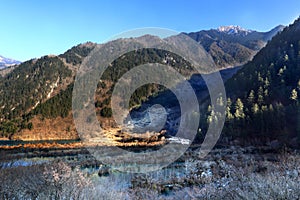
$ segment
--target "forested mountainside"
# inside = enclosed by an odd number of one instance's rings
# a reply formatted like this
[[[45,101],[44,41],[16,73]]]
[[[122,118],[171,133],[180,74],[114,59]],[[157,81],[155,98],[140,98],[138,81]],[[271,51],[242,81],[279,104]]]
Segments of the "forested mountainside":
[[[300,19],[297,19],[293,24],[286,28],[272,39],[254,58],[251,62],[247,63],[237,74],[227,81],[226,85],[227,97],[226,122],[224,128],[225,135],[247,139],[259,138],[262,141],[272,139],[276,139],[283,143],[289,144],[295,146],[299,146],[300,132],[299,92],[300,86]],[[208,122],[211,123],[218,118],[218,113],[213,113],[213,108],[209,107],[207,118]]]
[[[1,137],[16,139],[32,140],[45,139],[73,139],[78,137],[75,128],[71,111],[72,92],[74,79],[76,72],[84,58],[92,51],[96,44],[90,42],[75,46],[59,56],[45,56],[41,58],[24,62],[7,74],[0,78],[1,93],[0,104],[1,119],[0,120],[0,131]],[[194,71],[190,64],[180,57],[170,52],[152,49],[143,49],[137,52],[131,52],[114,61],[107,69],[101,78],[96,92],[95,103],[96,110],[100,123],[104,126],[110,126],[114,123],[111,117],[112,113],[110,106],[111,95],[115,83],[122,75],[132,68],[145,63],[154,62],[169,65],[179,72],[185,74],[192,74]],[[149,96],[154,95],[165,89],[161,85],[149,84],[140,88],[133,94],[130,102],[130,106],[138,106],[143,102],[147,100]],[[232,40],[227,42],[234,43]]]
[[[71,136],[72,138],[76,137],[74,126],[72,120],[71,107],[73,83],[75,73],[82,61],[95,46],[91,42],[83,45],[79,45],[58,56],[46,56],[36,60],[31,60],[23,63],[17,68],[0,80],[3,96],[1,100],[1,109],[2,115],[0,131],[3,137],[8,137],[18,139],[22,139],[25,134],[27,139],[31,138],[30,134],[36,139],[41,138],[45,138],[47,133],[41,136],[40,132],[48,132],[52,139],[54,134]],[[167,64],[182,73],[191,74],[193,69],[188,62],[173,53],[160,50],[150,49],[143,49],[136,52],[131,52],[114,61],[107,69],[103,75],[97,89],[95,103],[100,122],[106,123],[109,122],[112,114],[110,104],[111,95],[114,85],[121,76],[133,67],[150,62],[157,63]],[[149,84],[140,88],[134,93],[130,105],[134,106],[138,105],[148,97],[162,90],[164,87],[153,84]],[[48,122],[53,126],[44,127]],[[39,135],[38,137],[33,135]],[[65,138],[64,136],[59,138]]]

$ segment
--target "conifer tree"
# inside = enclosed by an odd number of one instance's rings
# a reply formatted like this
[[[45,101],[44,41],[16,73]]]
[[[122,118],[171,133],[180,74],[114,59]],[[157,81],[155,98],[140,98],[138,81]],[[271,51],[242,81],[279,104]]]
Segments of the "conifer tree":
[[[244,110],[244,106],[240,98],[239,97],[236,101],[235,108],[235,112],[234,114],[237,119],[244,119],[245,117]]]

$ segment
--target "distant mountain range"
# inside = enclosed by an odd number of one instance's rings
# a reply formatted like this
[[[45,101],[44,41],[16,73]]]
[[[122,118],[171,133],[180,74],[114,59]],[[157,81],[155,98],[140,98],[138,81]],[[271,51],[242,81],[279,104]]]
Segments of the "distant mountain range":
[[[256,53],[275,35],[279,32],[283,30],[284,26],[280,25],[271,30],[267,32],[259,32],[251,30],[244,29],[238,26],[222,26],[217,29],[205,30],[186,34],[201,44],[211,55],[215,62],[219,68],[225,68],[229,66],[237,66],[242,65],[251,60]]]
[[[21,62],[13,59],[7,58],[4,57],[0,55],[0,69],[2,69],[6,67],[18,64],[22,63]]]

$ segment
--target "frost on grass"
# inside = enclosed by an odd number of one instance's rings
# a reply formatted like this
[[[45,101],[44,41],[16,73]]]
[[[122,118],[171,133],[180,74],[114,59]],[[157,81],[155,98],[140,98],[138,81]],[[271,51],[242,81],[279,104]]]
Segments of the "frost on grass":
[[[173,164],[163,170],[146,174],[127,174],[114,171],[108,176],[99,177],[97,173],[91,174],[86,173],[78,166],[72,166],[62,161],[57,161],[46,164],[29,166],[21,166],[12,168],[0,169],[0,176],[2,184],[0,184],[0,199],[109,199],[182,199],[293,199],[297,199],[300,195],[300,155],[297,153],[287,153],[275,155],[259,155],[243,153],[246,151],[239,149],[235,149],[231,152],[222,150],[211,154],[206,160],[199,160],[196,154],[191,153],[185,160]]]

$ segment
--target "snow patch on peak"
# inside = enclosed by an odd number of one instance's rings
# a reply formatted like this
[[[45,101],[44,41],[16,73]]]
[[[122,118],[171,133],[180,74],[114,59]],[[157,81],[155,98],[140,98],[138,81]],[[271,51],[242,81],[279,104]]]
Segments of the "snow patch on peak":
[[[18,61],[13,59],[7,58],[4,57],[0,55],[0,69],[3,68],[14,65],[18,64],[22,63]]]
[[[229,34],[238,34],[247,35],[252,32],[254,31],[246,29],[245,29],[239,26],[229,25],[231,26],[220,26],[217,30],[217,31]]]
[[[5,57],[0,56],[0,62],[3,62],[4,58]]]

